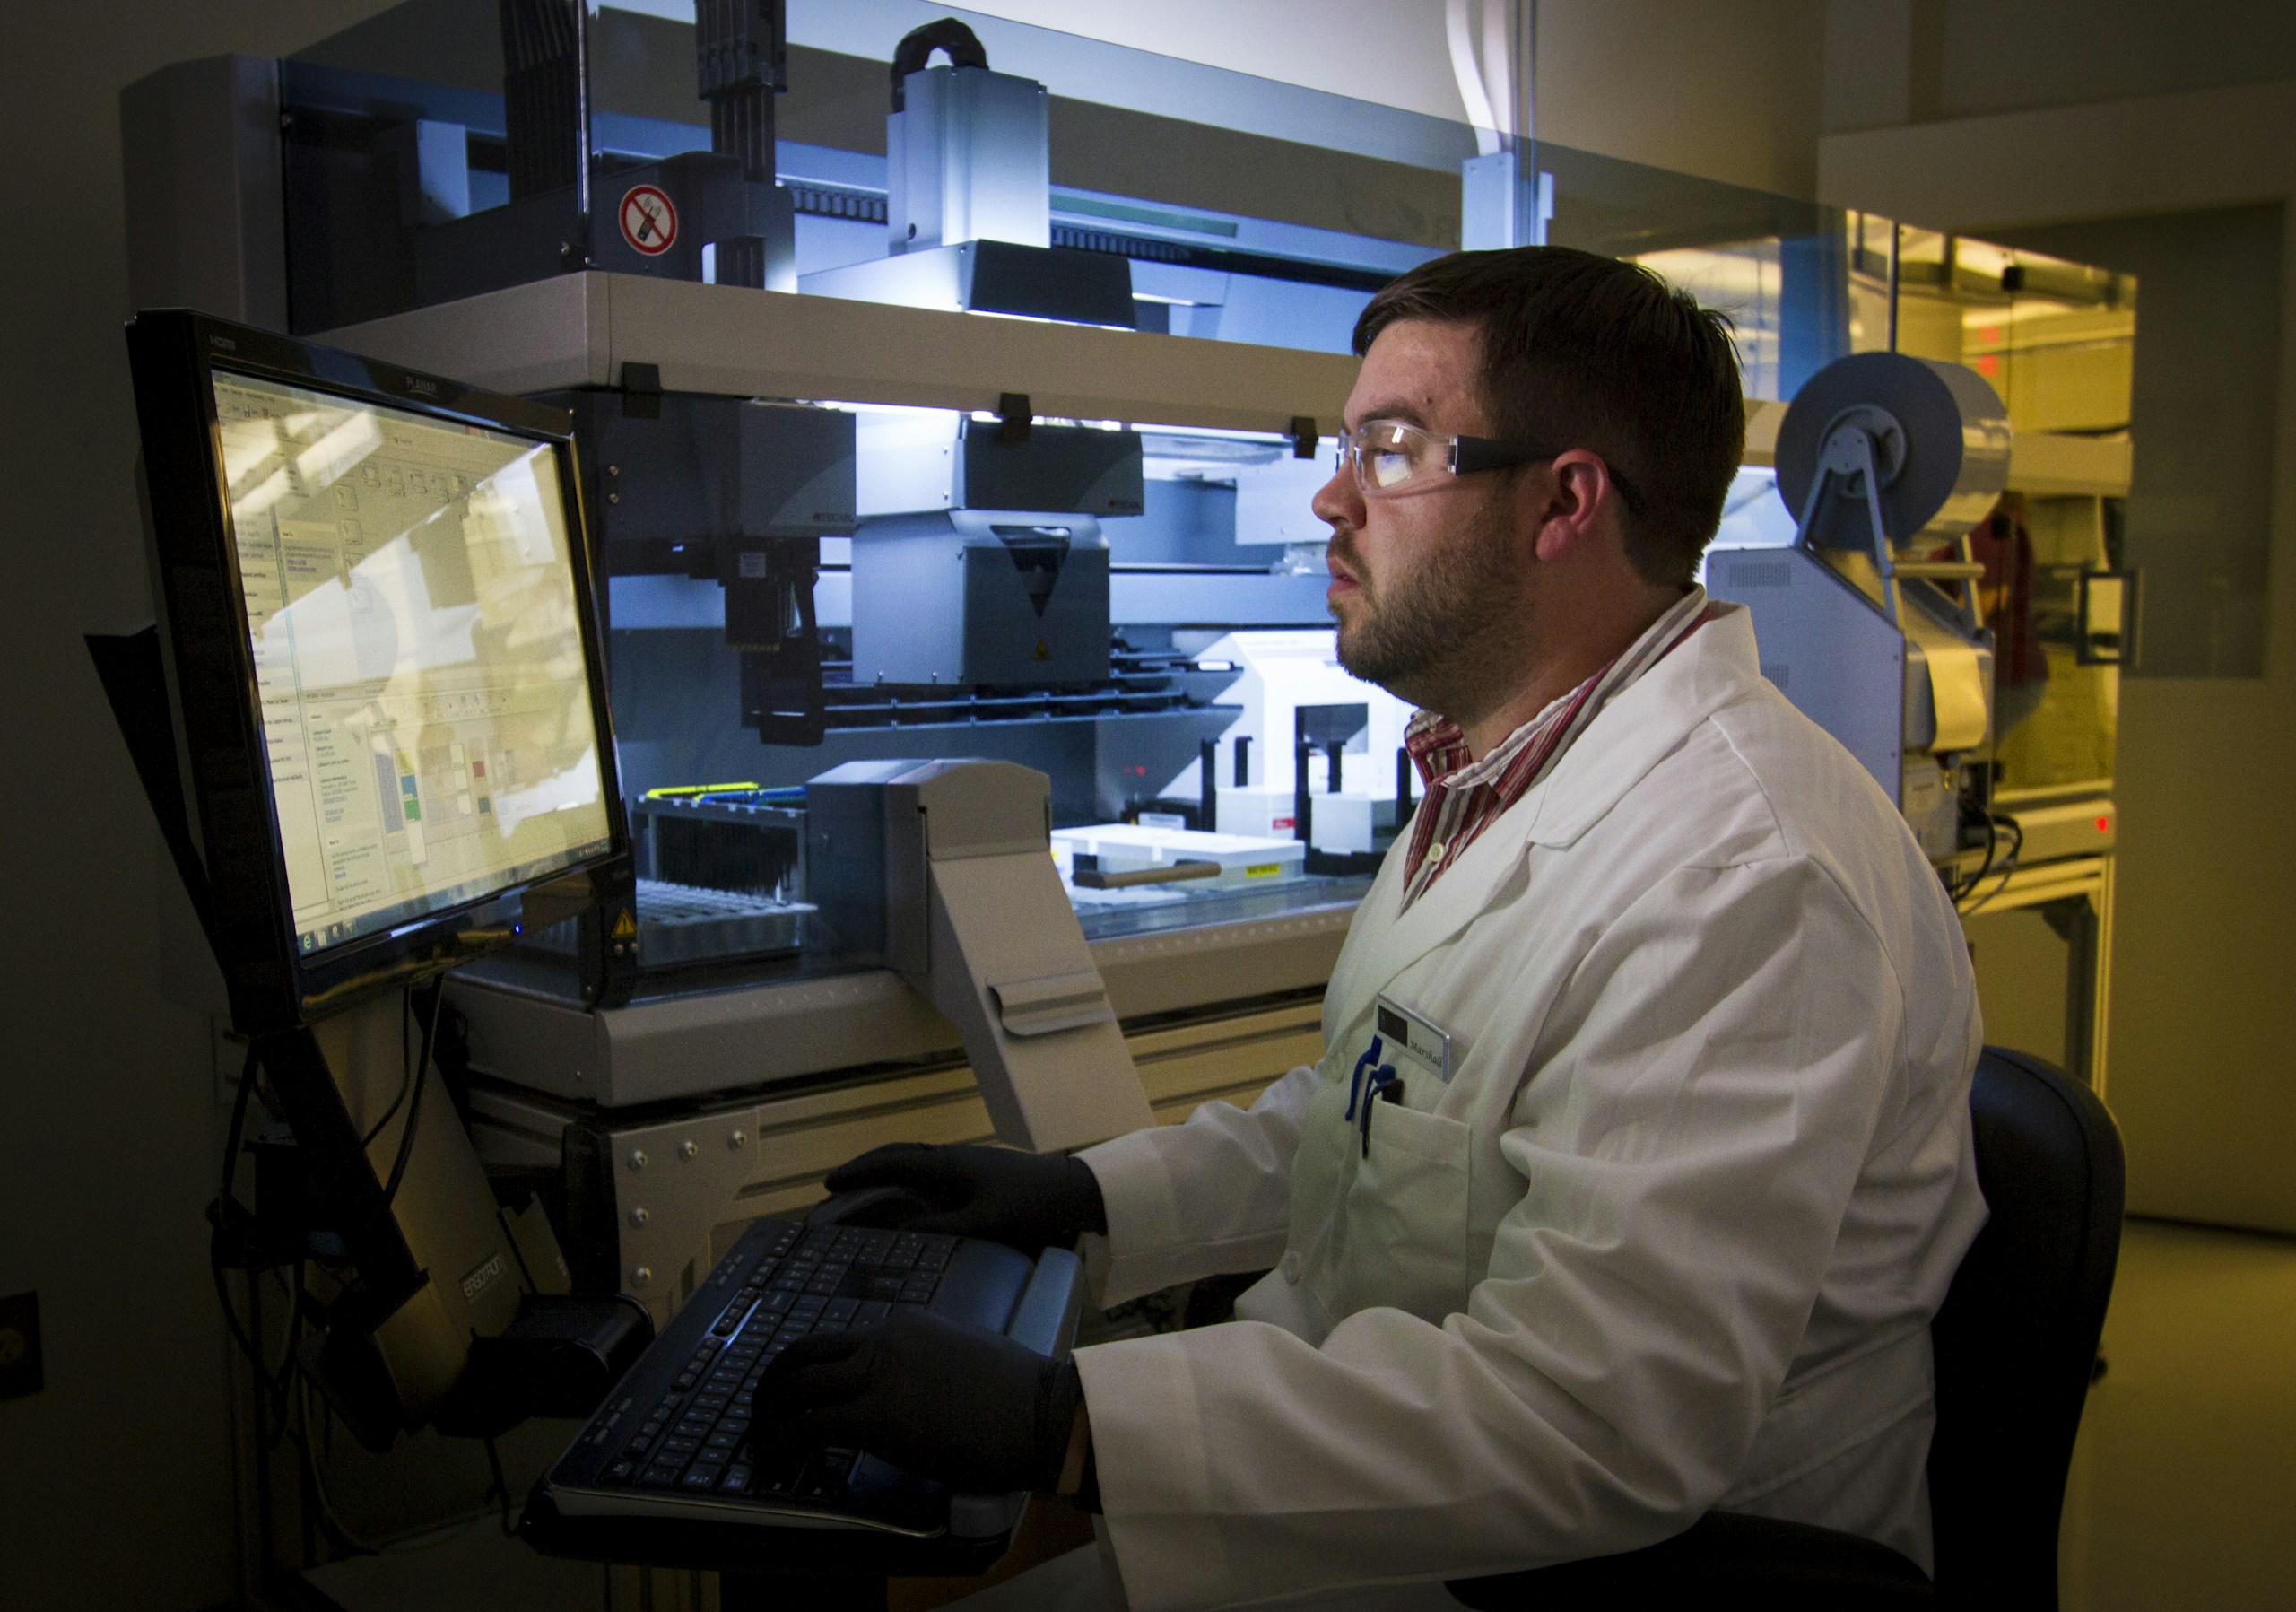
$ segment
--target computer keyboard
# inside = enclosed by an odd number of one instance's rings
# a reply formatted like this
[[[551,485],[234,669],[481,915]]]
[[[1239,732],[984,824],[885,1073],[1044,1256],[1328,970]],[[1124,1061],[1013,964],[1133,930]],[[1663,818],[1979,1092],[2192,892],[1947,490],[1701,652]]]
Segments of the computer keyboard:
[[[958,1323],[1007,1334],[1048,1355],[1065,1348],[1082,1298],[1076,1259],[1063,1250],[1033,1259],[995,1243],[941,1235],[770,1220],[752,1224],[626,1375],[544,1482],[549,1510],[568,1522],[614,1520],[877,1530],[916,1537],[987,1537],[1017,1516],[1016,1496],[961,1496],[854,1449],[802,1449],[769,1437],[751,1445],[760,1381],[770,1363],[799,1338],[865,1327],[903,1304],[924,1305]],[[582,1540],[562,1535],[546,1547],[585,1554]]]
[[[778,1231],[757,1268],[726,1303],[680,1371],[599,1476],[602,1482],[744,1495],[752,1492],[780,1501],[831,1504],[840,1499],[858,1451],[782,1451],[760,1465],[744,1458],[758,1381],[767,1364],[798,1338],[861,1327],[883,1319],[896,1303],[929,1304],[958,1242],[955,1237],[840,1227],[806,1228],[792,1224]]]

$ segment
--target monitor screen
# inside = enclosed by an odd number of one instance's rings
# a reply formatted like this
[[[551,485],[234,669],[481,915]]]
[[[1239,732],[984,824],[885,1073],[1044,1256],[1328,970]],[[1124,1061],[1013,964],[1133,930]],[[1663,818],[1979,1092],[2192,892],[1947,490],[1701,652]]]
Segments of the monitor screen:
[[[216,367],[212,375],[222,458],[296,950],[307,956],[559,871],[610,849],[613,824],[602,774],[560,457],[551,442]]]

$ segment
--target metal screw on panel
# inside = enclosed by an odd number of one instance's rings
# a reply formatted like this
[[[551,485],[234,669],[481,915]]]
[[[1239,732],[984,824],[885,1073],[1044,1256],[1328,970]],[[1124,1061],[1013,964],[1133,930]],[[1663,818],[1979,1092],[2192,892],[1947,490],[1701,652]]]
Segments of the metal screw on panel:
[[[730,1148],[738,1149],[744,1146],[748,1138],[744,1130],[736,1128],[728,1135],[727,1143]]]
[[[610,504],[618,505],[619,501],[619,492],[611,491],[608,495],[608,501]]]
[[[699,1150],[698,1145],[691,1139],[681,1141],[678,1151],[681,1158],[689,1161],[692,1160],[698,1155]]]
[[[649,1161],[644,1149],[632,1149],[628,1157],[629,1167],[634,1171],[644,1169]]]
[[[647,1285],[650,1281],[653,1274],[648,1267],[641,1266],[635,1268],[632,1273],[632,1285],[641,1287]]]
[[[619,476],[619,465],[609,465],[605,467],[608,476]]]
[[[634,1227],[644,1227],[650,1218],[648,1209],[641,1206],[633,1207],[630,1212],[629,1218],[631,1224]]]

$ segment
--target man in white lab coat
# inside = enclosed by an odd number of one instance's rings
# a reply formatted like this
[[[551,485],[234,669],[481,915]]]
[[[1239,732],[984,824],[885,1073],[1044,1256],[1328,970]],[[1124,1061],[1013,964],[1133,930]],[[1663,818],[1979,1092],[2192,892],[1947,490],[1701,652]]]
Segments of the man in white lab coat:
[[[1267,1270],[1226,1323],[1083,1349],[1063,1368],[913,1316],[874,1335],[796,1346],[775,1379],[802,1433],[867,1446],[955,1482],[1096,1490],[1103,1548],[987,1593],[998,1606],[1448,1605],[1439,1581],[1631,1550],[1672,1536],[1716,1507],[1833,1526],[1930,1560],[1924,1468],[1933,1422],[1929,1321],[1981,1220],[1966,1100],[1980,1034],[1969,962],[1951,904],[1897,813],[1853,759],[1761,680],[1749,619],[1691,580],[1742,449],[1742,403],[1726,329],[1640,267],[1557,248],[1439,258],[1383,290],[1362,314],[1339,469],[1314,502],[1332,528],[1330,597],[1344,664],[1423,708],[1409,736],[1428,789],[1355,919],[1324,1002],[1325,1058],[1279,1080],[1247,1111],[1222,1104],[1064,1159],[961,1147],[881,1149],[831,1177],[831,1186],[905,1186],[914,1219],[1030,1245],[1083,1235],[1104,1303],[1214,1274]]]

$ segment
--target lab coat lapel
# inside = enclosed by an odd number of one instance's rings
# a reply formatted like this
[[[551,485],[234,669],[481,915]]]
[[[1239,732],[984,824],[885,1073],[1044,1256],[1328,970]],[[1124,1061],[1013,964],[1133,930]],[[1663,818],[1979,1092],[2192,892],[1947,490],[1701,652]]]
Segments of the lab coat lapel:
[[[1376,996],[1406,969],[1457,933],[1483,911],[1509,878],[1522,878],[1523,852],[1531,816],[1527,796],[1485,830],[1409,909],[1397,912],[1404,883],[1401,845],[1387,857],[1375,886],[1357,911],[1346,947],[1327,989],[1325,1024],[1327,1046],[1338,1044],[1370,1010]]]
[[[1568,848],[1610,812],[1637,783],[1718,710],[1748,694],[1759,684],[1760,675],[1750,614],[1741,606],[1718,602],[1715,615],[1604,708],[1544,781],[1518,805],[1531,809],[1525,831],[1529,842],[1552,849]]]

